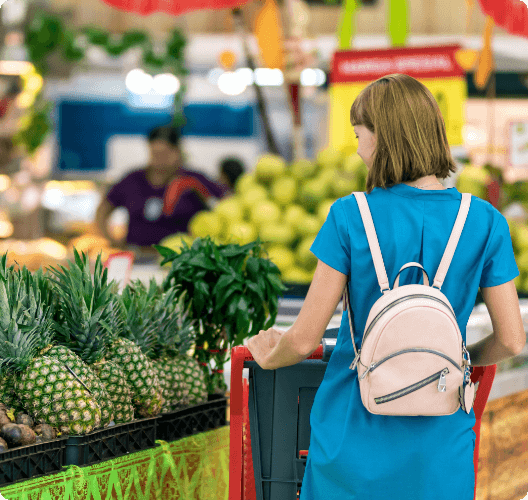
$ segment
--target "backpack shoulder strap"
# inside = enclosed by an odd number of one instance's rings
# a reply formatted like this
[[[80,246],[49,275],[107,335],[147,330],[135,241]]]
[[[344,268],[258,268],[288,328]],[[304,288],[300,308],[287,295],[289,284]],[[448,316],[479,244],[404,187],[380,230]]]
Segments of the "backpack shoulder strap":
[[[377,277],[381,291],[384,294],[390,291],[389,282],[383,260],[375,228],[367,200],[364,192],[352,192],[356,198],[365,229],[370,249],[372,256]]]
[[[469,211],[471,200],[471,193],[462,193],[462,198],[459,210],[453,229],[436,274],[434,280],[433,287],[436,287],[440,290],[448,271],[462,232]]]

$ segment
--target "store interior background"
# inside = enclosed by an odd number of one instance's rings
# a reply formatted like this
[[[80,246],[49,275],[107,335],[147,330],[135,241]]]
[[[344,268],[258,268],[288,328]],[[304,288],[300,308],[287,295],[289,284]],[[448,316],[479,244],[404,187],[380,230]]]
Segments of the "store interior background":
[[[97,48],[92,48],[82,63],[67,69],[57,66],[45,83],[44,97],[54,102],[54,129],[30,166],[44,182],[34,184],[26,205],[31,209],[37,196],[41,200],[43,211],[15,214],[12,238],[36,238],[74,227],[79,231],[93,224],[96,209],[106,186],[120,178],[132,169],[143,167],[149,159],[145,132],[160,123],[169,123],[173,98],[154,92],[140,96],[131,92],[126,82],[127,75],[139,65],[141,54],[133,49],[116,59]],[[143,16],[120,12],[97,0],[76,1],[64,0],[31,1],[11,0],[2,7],[0,39],[4,38],[3,58],[24,59],[24,50],[17,41],[1,36],[9,31],[9,21],[23,10],[40,6],[59,14],[72,26],[83,26],[93,23],[116,34],[131,29],[145,29],[154,40],[164,41],[175,27],[182,29],[187,37],[185,60],[189,73],[184,101],[185,112],[192,118],[184,133],[182,145],[187,165],[215,179],[219,177],[219,162],[227,156],[237,156],[243,161],[247,170],[251,171],[260,155],[267,151],[254,88],[250,85],[238,95],[229,95],[219,88],[219,55],[228,49],[236,54],[236,68],[247,77],[251,75],[246,63],[240,38],[235,33],[229,11],[200,11],[174,17],[159,13]],[[452,147],[456,159],[470,158],[477,165],[489,161],[504,168],[508,181],[524,178],[524,169],[509,168],[507,128],[510,120],[528,116],[528,40],[508,35],[501,28],[495,27],[493,41],[496,74],[495,85],[496,99],[490,98],[490,91],[477,91],[473,84],[473,74],[467,73],[468,89],[464,145]],[[310,7],[309,37],[304,42],[305,48],[317,48],[319,56],[318,66],[305,71],[302,103],[306,153],[310,159],[328,144],[328,75],[332,55],[337,47],[336,28],[342,7],[317,0],[307,2]],[[480,49],[485,18],[478,8],[474,10],[470,24],[466,25],[465,7],[456,1],[409,0],[409,46],[458,43],[464,48]],[[282,155],[289,160],[292,156],[292,121],[280,70],[257,69],[256,79],[262,86],[269,109],[271,125]],[[389,48],[391,42],[386,32],[386,5],[382,0],[365,1],[357,16],[353,49]],[[243,8],[246,21],[251,26],[259,6],[254,1]],[[121,228],[127,224],[126,211],[116,210],[110,223]],[[54,181],[83,180],[98,183],[66,184]],[[252,53],[258,54],[257,41],[249,36]],[[0,135],[7,136],[12,132],[5,122]],[[28,224],[16,224],[17,217],[28,218]],[[446,181],[449,188],[456,182],[456,174]]]

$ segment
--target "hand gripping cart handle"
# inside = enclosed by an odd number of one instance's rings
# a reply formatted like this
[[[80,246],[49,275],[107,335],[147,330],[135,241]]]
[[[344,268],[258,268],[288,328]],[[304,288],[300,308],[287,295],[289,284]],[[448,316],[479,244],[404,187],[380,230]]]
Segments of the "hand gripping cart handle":
[[[306,360],[295,365],[274,370],[264,370],[259,367],[246,347],[238,345],[232,349],[231,364],[230,428],[230,463],[229,500],[298,500],[309,447],[310,431],[309,417],[315,394],[324,377],[327,363],[335,346],[338,329],[327,330],[319,348]],[[481,420],[496,372],[496,365],[482,367],[473,367],[471,379],[477,386],[475,401],[473,407],[476,419],[473,429],[476,435],[474,458],[475,479],[477,476]],[[243,378],[243,368],[249,368],[249,382]]]

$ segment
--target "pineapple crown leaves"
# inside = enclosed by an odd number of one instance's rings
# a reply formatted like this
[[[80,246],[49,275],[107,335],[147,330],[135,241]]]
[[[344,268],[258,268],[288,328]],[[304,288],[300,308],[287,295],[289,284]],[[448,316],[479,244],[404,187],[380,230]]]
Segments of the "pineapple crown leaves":
[[[61,320],[52,322],[56,339],[59,343],[68,347],[89,365],[102,359],[111,340],[112,307],[111,309],[113,281],[108,284],[108,271],[103,267],[100,253],[97,257],[95,264],[95,270],[92,277],[88,256],[83,252],[79,254],[74,248],[74,262],[69,261],[70,265],[69,270],[61,265],[59,269],[51,267],[58,298]]]
[[[123,317],[123,327],[121,336],[137,344],[145,355],[151,356],[156,342],[156,330],[157,326],[156,313],[156,301],[159,294],[159,288],[154,279],[151,281],[148,288],[139,280],[135,280],[126,286],[119,297],[120,306]]]
[[[227,333],[229,346],[242,344],[244,338],[257,334],[259,330],[266,329],[274,324],[278,311],[278,298],[286,288],[280,278],[280,271],[272,261],[264,257],[264,250],[260,239],[242,246],[237,244],[216,245],[210,237],[195,239],[190,248],[186,245],[177,252],[164,247],[154,246],[163,258],[162,265],[171,262],[171,268],[163,286],[165,290],[177,286],[179,290],[187,290],[186,303],[192,303],[190,314],[192,318],[200,322],[203,327],[203,333],[199,333],[197,342],[206,342],[210,345],[216,345],[222,341],[222,328]]]
[[[44,312],[39,295],[35,296],[32,289],[26,290],[22,272],[10,272],[6,281],[0,280],[0,373],[4,373],[8,370],[23,370],[36,355],[38,351],[46,346],[51,339],[50,319],[49,312]],[[27,280],[32,275],[25,272]]]
[[[159,295],[155,309],[155,315],[157,322],[157,337],[153,352],[153,358],[159,358],[165,355],[172,356],[176,354],[185,355],[190,348],[196,337],[196,331],[195,329],[196,321],[191,319],[189,315],[191,303],[184,312],[184,305],[186,290],[181,294],[179,300],[176,300],[177,292],[174,287],[166,292]]]
[[[41,341],[38,330],[38,326],[29,327],[22,325],[18,325],[14,319],[11,319],[7,329],[2,329],[0,336],[0,376],[3,376],[14,371],[16,372],[24,370],[38,353],[40,349]],[[0,289],[2,285],[0,281]]]

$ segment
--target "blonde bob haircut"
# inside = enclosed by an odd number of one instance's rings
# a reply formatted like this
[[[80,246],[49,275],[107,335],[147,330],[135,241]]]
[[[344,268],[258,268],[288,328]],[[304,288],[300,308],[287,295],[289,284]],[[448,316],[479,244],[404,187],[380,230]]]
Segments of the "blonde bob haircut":
[[[368,194],[376,187],[385,187],[404,182],[412,182],[428,175],[434,175],[438,178],[444,179],[457,171],[457,167],[452,157],[447,138],[444,121],[438,105],[432,94],[422,83],[405,74],[391,74],[374,81],[364,88],[352,104],[350,116],[352,126],[362,125],[376,135],[376,146],[372,156],[373,161],[367,177],[366,190]]]

